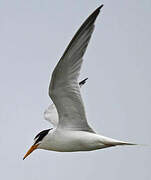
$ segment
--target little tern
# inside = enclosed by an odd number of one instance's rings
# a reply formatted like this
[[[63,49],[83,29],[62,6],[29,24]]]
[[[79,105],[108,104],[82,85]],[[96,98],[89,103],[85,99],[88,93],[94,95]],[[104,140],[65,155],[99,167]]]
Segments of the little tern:
[[[83,61],[83,57],[86,50],[92,34],[94,30],[96,18],[97,18],[103,5],[99,6],[85,21],[76,33],[66,49],[63,55],[56,66],[52,74],[52,75],[49,87],[49,95],[52,100],[54,104],[52,109],[55,108],[55,119],[56,117],[56,112],[58,116],[57,119],[54,124],[54,128],[44,130],[37,135],[34,139],[34,143],[25,155],[23,159],[24,159],[36,149],[42,149],[61,152],[89,151],[121,145],[135,145],[135,144],[114,139],[97,134],[90,126],[87,121],[85,110],[80,91],[80,86],[78,82],[78,79]],[[51,118],[46,117],[49,113],[47,112],[54,112],[50,107],[45,113],[45,116],[47,120]],[[54,113],[50,113],[51,116]]]

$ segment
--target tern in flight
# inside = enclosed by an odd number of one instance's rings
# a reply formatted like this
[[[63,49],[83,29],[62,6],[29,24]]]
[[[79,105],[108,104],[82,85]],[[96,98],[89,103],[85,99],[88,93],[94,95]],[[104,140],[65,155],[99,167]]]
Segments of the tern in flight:
[[[60,60],[53,71],[49,87],[49,95],[52,100],[54,104],[47,109],[44,114],[45,119],[49,120],[54,126],[54,128],[44,130],[37,135],[34,139],[34,143],[25,155],[23,159],[24,159],[31,153],[36,149],[42,149],[61,152],[89,151],[116,146],[123,145],[135,145],[135,144],[114,139],[97,134],[90,126],[87,121],[85,110],[80,91],[80,86],[78,82],[78,79],[83,61],[83,57],[95,27],[95,21],[100,12],[103,5],[101,5],[89,16],[79,29],[69,44]]]

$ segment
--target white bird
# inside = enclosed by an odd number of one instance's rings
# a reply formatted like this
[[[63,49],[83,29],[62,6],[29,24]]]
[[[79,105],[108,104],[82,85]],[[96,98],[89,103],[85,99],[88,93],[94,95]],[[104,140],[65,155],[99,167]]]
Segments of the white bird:
[[[49,88],[49,95],[55,105],[51,105],[51,109],[56,107],[55,118],[57,112],[59,121],[51,121],[55,128],[48,129],[41,132],[34,138],[34,143],[25,155],[23,159],[24,159],[32,152],[36,149],[42,149],[63,152],[88,151],[90,151],[109,147],[121,145],[135,145],[135,144],[117,140],[100,135],[96,133],[90,126],[87,121],[83,102],[81,97],[80,88],[78,81],[78,79],[83,60],[83,56],[87,48],[89,41],[94,30],[94,24],[97,17],[103,5],[101,5],[90,15],[82,25],[73,38],[69,44],[63,55],[54,70],[52,74],[51,80]],[[45,117],[47,119],[51,118]],[[50,115],[53,116],[53,114]]]

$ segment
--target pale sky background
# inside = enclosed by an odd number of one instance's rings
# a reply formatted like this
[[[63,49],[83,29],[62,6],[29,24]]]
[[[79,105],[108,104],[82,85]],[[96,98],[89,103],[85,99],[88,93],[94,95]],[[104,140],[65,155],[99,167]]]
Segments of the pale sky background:
[[[69,180],[134,180],[151,180],[151,147],[121,147],[111,148],[90,152],[66,153],[60,153],[41,150],[36,151],[24,161],[22,159],[26,151],[33,142],[34,136],[40,131],[50,127],[49,123],[43,120],[43,112],[51,102],[48,96],[48,87],[51,73],[72,37],[81,24],[102,2],[104,6],[96,22],[96,28],[84,58],[84,62],[81,74],[80,80],[87,77],[89,78],[88,83],[82,89],[82,94],[87,114],[88,121],[96,131],[104,135],[118,139],[143,144],[151,144],[151,0],[113,0],[102,1],[94,0],[78,0],[74,1],[64,0],[59,1],[37,0],[0,0],[0,120],[1,124],[0,129],[0,179],[29,180],[58,180],[62,179]]]

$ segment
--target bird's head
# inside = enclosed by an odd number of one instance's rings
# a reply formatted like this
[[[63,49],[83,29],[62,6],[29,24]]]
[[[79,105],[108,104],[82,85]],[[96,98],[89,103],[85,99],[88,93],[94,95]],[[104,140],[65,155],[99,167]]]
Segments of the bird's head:
[[[44,136],[45,138],[51,129],[46,129],[48,130],[44,130],[37,134],[34,139],[34,143],[27,152],[23,158],[23,160],[29,155],[36,149],[38,149],[39,146],[42,142],[44,138]]]

